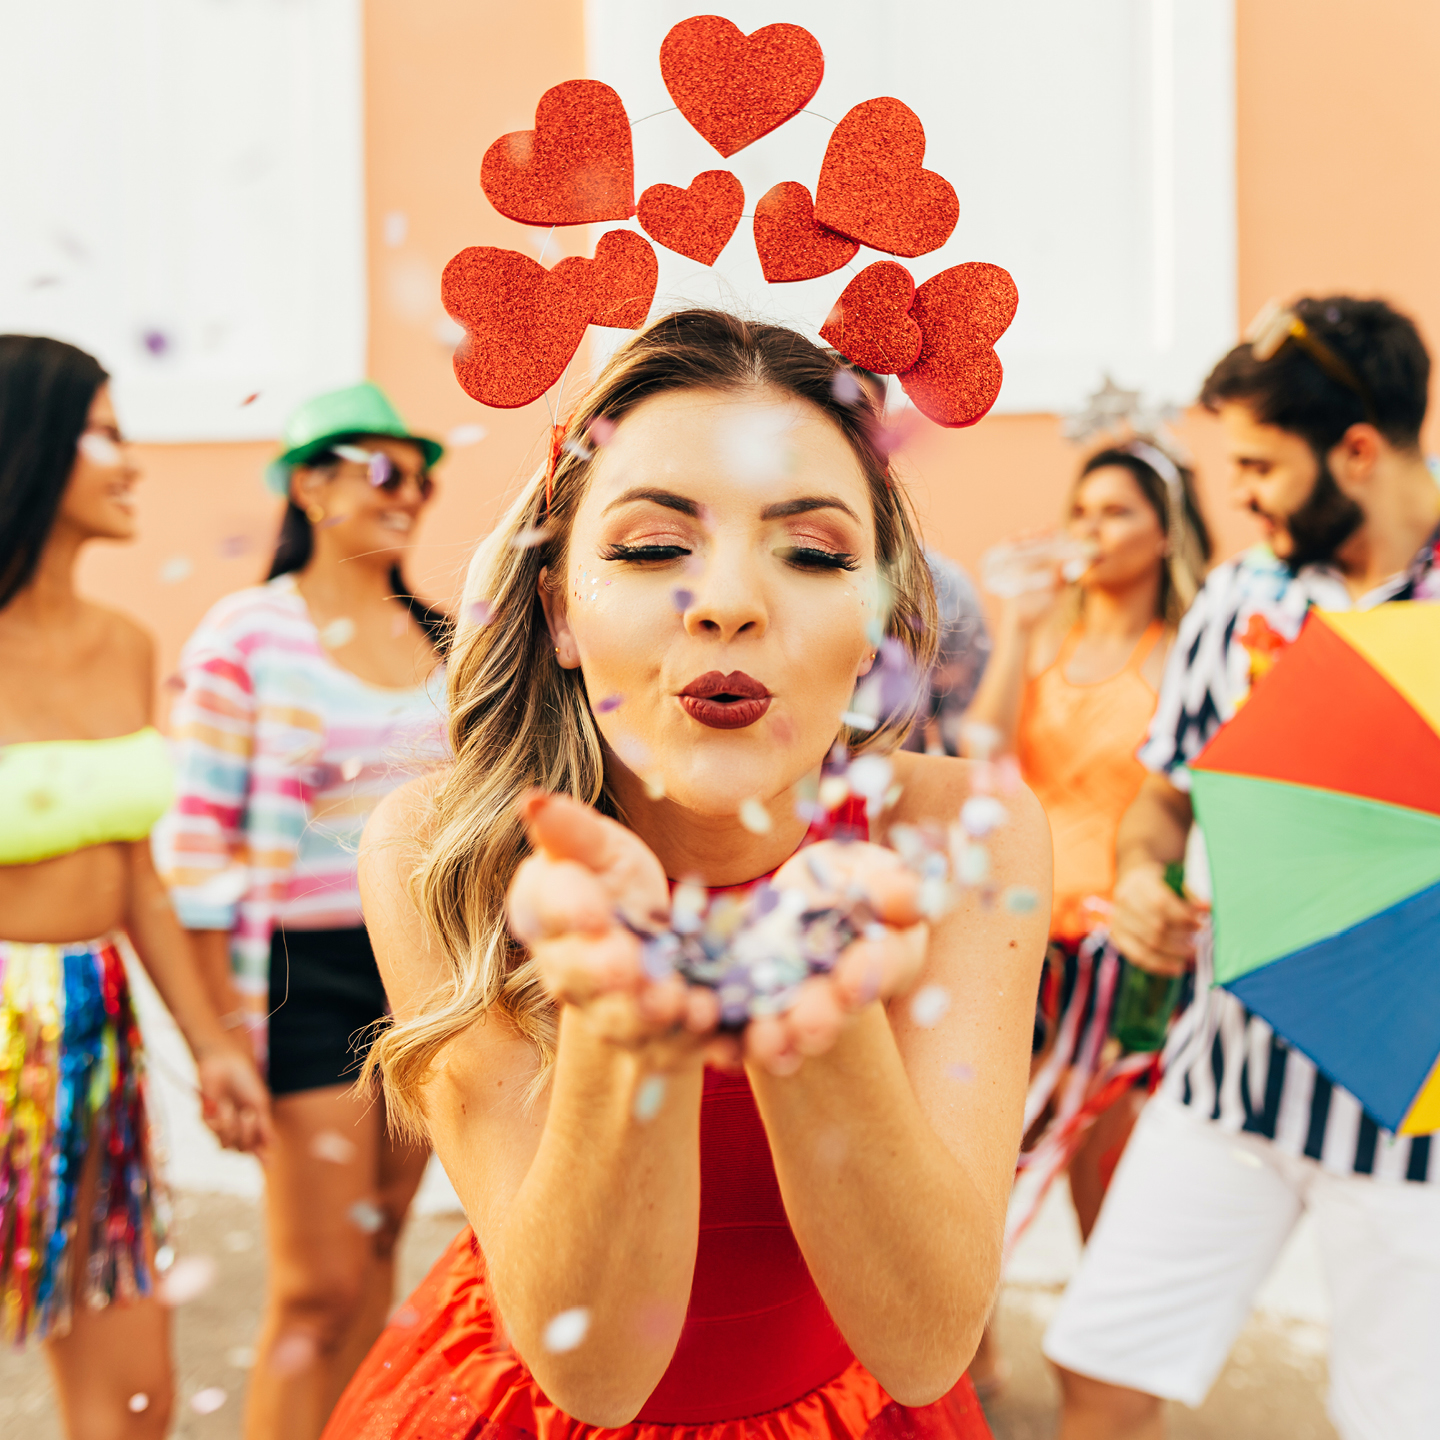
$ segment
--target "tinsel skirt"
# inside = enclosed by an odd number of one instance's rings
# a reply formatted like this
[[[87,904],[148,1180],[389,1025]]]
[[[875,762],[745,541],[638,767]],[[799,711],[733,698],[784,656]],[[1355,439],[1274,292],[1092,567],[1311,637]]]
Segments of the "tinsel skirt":
[[[74,1298],[95,1309],[152,1292],[149,1245],[160,1229],[143,1084],[143,1054],[122,957],[112,938],[73,944],[38,944],[0,941],[0,1331],[11,1343],[67,1332]],[[88,1215],[77,1214],[81,1174],[92,1151],[96,1157],[94,1203]],[[76,1254],[86,1254],[84,1276],[73,1274]]]

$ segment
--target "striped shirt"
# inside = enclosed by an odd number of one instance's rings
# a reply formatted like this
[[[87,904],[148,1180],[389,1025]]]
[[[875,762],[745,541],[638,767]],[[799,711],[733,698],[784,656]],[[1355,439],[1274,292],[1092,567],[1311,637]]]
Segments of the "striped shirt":
[[[183,687],[172,714],[178,800],[155,838],[157,855],[181,920],[187,928],[229,930],[236,983],[254,1020],[267,1009],[270,936],[277,924],[294,929],[346,928],[363,924],[356,872],[359,836],[371,811],[386,793],[443,759],[444,676],[439,665],[423,687],[399,690],[372,685],[337,664],[329,655],[291,575],[225,597],[208,613],[183,649],[180,670]]]
[[[1384,1180],[1440,1182],[1440,1156],[1432,1157],[1432,1136],[1398,1137],[1381,1127],[1352,1094],[1333,1082],[1228,991],[1214,986],[1211,937],[1207,926],[1197,946],[1196,1000],[1175,1024],[1166,1047],[1165,1092],[1223,1128],[1267,1137],[1285,1154],[1309,1157],[1331,1172],[1368,1174]],[[1437,536],[1432,536],[1407,571],[1353,602],[1339,572],[1326,566],[1307,566],[1294,575],[1262,545],[1215,570],[1182,621],[1167,666],[1148,737],[1138,754],[1143,764],[1188,791],[1188,764],[1237,708],[1283,647],[1296,639],[1310,606],[1331,610],[1367,609],[1393,599],[1440,600]],[[1203,836],[1193,828],[1186,858],[1187,888],[1203,899],[1209,895]]]

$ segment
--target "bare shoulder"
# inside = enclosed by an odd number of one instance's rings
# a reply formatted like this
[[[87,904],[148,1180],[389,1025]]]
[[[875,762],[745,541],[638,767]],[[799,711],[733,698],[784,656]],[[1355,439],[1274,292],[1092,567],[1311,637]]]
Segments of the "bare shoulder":
[[[888,818],[893,823],[950,825],[956,820],[965,802],[978,792],[976,782],[982,762],[902,751],[890,756],[902,792]],[[1005,821],[987,841],[999,869],[1008,863],[1018,861],[1024,869],[1027,858],[1042,857],[1048,871],[1051,845],[1048,821],[1042,806],[1027,786],[1020,782],[998,798],[1006,813]]]

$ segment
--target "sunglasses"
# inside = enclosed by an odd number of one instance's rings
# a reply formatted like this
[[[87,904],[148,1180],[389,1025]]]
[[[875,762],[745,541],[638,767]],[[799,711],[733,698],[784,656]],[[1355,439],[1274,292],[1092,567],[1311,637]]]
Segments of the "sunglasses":
[[[1245,335],[1255,359],[1263,363],[1271,359],[1288,344],[1294,344],[1304,351],[1328,377],[1350,391],[1361,401],[1370,423],[1375,424],[1375,406],[1368,386],[1334,349],[1318,337],[1294,310],[1282,307],[1274,299],[1266,304],[1252,322]]]
[[[391,494],[398,492],[407,475],[388,454],[349,445],[336,445],[332,453],[341,459],[364,467],[369,484],[376,489]],[[422,469],[414,475],[422,502],[429,499],[434,490],[435,482],[427,470]]]

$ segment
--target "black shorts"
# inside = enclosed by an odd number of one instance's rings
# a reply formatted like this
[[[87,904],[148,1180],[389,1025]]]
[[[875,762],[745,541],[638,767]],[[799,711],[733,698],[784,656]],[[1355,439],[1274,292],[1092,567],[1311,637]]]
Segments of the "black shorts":
[[[373,1035],[373,1025],[388,1013],[388,1003],[365,928],[332,930],[275,930],[271,941],[269,983],[269,1087],[277,1095],[354,1082]]]

